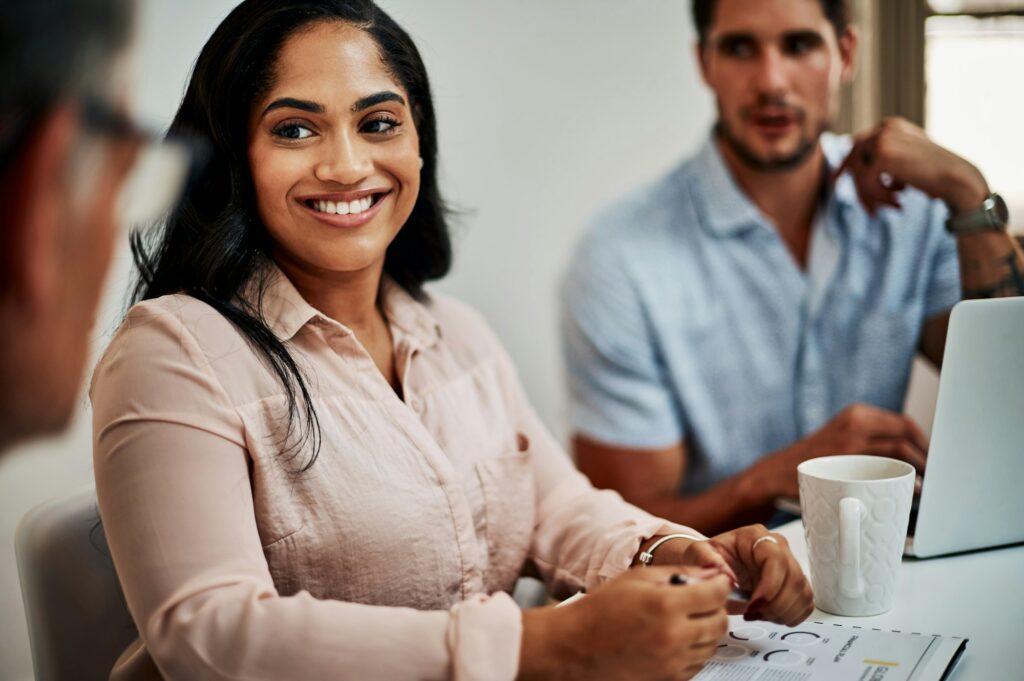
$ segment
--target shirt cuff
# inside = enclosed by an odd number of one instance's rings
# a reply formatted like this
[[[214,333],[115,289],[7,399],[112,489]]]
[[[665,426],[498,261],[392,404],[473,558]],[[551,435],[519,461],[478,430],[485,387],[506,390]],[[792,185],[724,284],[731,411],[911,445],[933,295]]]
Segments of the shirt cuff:
[[[478,594],[454,606],[450,612],[451,619],[448,630],[448,645],[451,652],[454,681],[514,681],[518,671],[522,632],[522,612],[508,594],[501,592],[490,596]]]

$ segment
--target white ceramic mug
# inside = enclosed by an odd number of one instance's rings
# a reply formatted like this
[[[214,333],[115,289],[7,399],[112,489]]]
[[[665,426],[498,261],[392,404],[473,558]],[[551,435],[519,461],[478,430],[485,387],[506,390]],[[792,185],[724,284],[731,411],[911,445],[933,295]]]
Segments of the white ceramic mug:
[[[800,501],[816,605],[820,609],[837,615],[868,616],[886,612],[892,607],[897,571],[904,550],[916,471],[910,464],[894,459],[875,456],[845,455],[811,459],[798,466]]]

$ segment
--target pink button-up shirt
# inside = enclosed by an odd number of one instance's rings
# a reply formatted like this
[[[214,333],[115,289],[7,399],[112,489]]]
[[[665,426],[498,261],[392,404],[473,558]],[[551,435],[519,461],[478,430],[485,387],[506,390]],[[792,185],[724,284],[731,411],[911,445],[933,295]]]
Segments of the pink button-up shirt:
[[[301,473],[310,451],[290,452],[287,400],[275,375],[232,324],[208,305],[186,295],[167,296],[135,305],[95,371],[92,387],[95,471],[101,514],[113,557],[141,638],[117,661],[112,679],[210,679],[513,679],[518,669],[522,614],[508,595],[528,558],[534,562],[555,594],[594,586],[628,568],[642,539],[660,533],[694,531],[653,518],[608,491],[598,492],[575,469],[531,409],[502,346],[478,315],[458,302],[435,294],[422,304],[385,280],[382,301],[392,333],[404,400],[398,397],[350,330],[311,307],[276,269],[262,302],[265,321],[291,352],[306,375],[323,437],[318,460]]]

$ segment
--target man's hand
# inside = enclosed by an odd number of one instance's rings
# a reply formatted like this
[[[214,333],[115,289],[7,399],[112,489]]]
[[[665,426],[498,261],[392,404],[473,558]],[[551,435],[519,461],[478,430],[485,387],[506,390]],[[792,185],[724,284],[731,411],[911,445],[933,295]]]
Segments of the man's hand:
[[[804,461],[821,456],[853,454],[864,454],[886,456],[903,460],[913,465],[920,473],[924,470],[929,442],[918,426],[908,416],[861,404],[855,404],[845,409],[814,434],[786,448],[761,459],[749,469],[748,474],[757,482],[753,486],[769,500],[779,496],[798,496],[797,466]]]
[[[853,149],[834,174],[837,179],[846,170],[851,173],[861,200],[868,212],[874,216],[880,208],[887,206],[900,208],[898,193],[910,185],[934,198],[944,201],[953,213],[965,212],[979,207],[990,193],[986,180],[979,170],[966,160],[931,141],[922,129],[902,118],[887,118],[873,129],[855,136]]]

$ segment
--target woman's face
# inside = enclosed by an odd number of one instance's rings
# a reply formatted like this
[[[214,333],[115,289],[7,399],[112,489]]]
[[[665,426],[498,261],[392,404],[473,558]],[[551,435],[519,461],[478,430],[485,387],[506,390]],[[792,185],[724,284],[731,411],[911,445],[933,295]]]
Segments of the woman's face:
[[[275,259],[289,274],[325,279],[364,274],[379,276],[387,247],[411,214],[419,192],[419,143],[407,94],[385,68],[376,45],[367,33],[344,22],[324,22],[302,29],[283,44],[274,71],[274,83],[268,94],[254,104],[250,120],[248,153],[259,214],[274,243]]]

